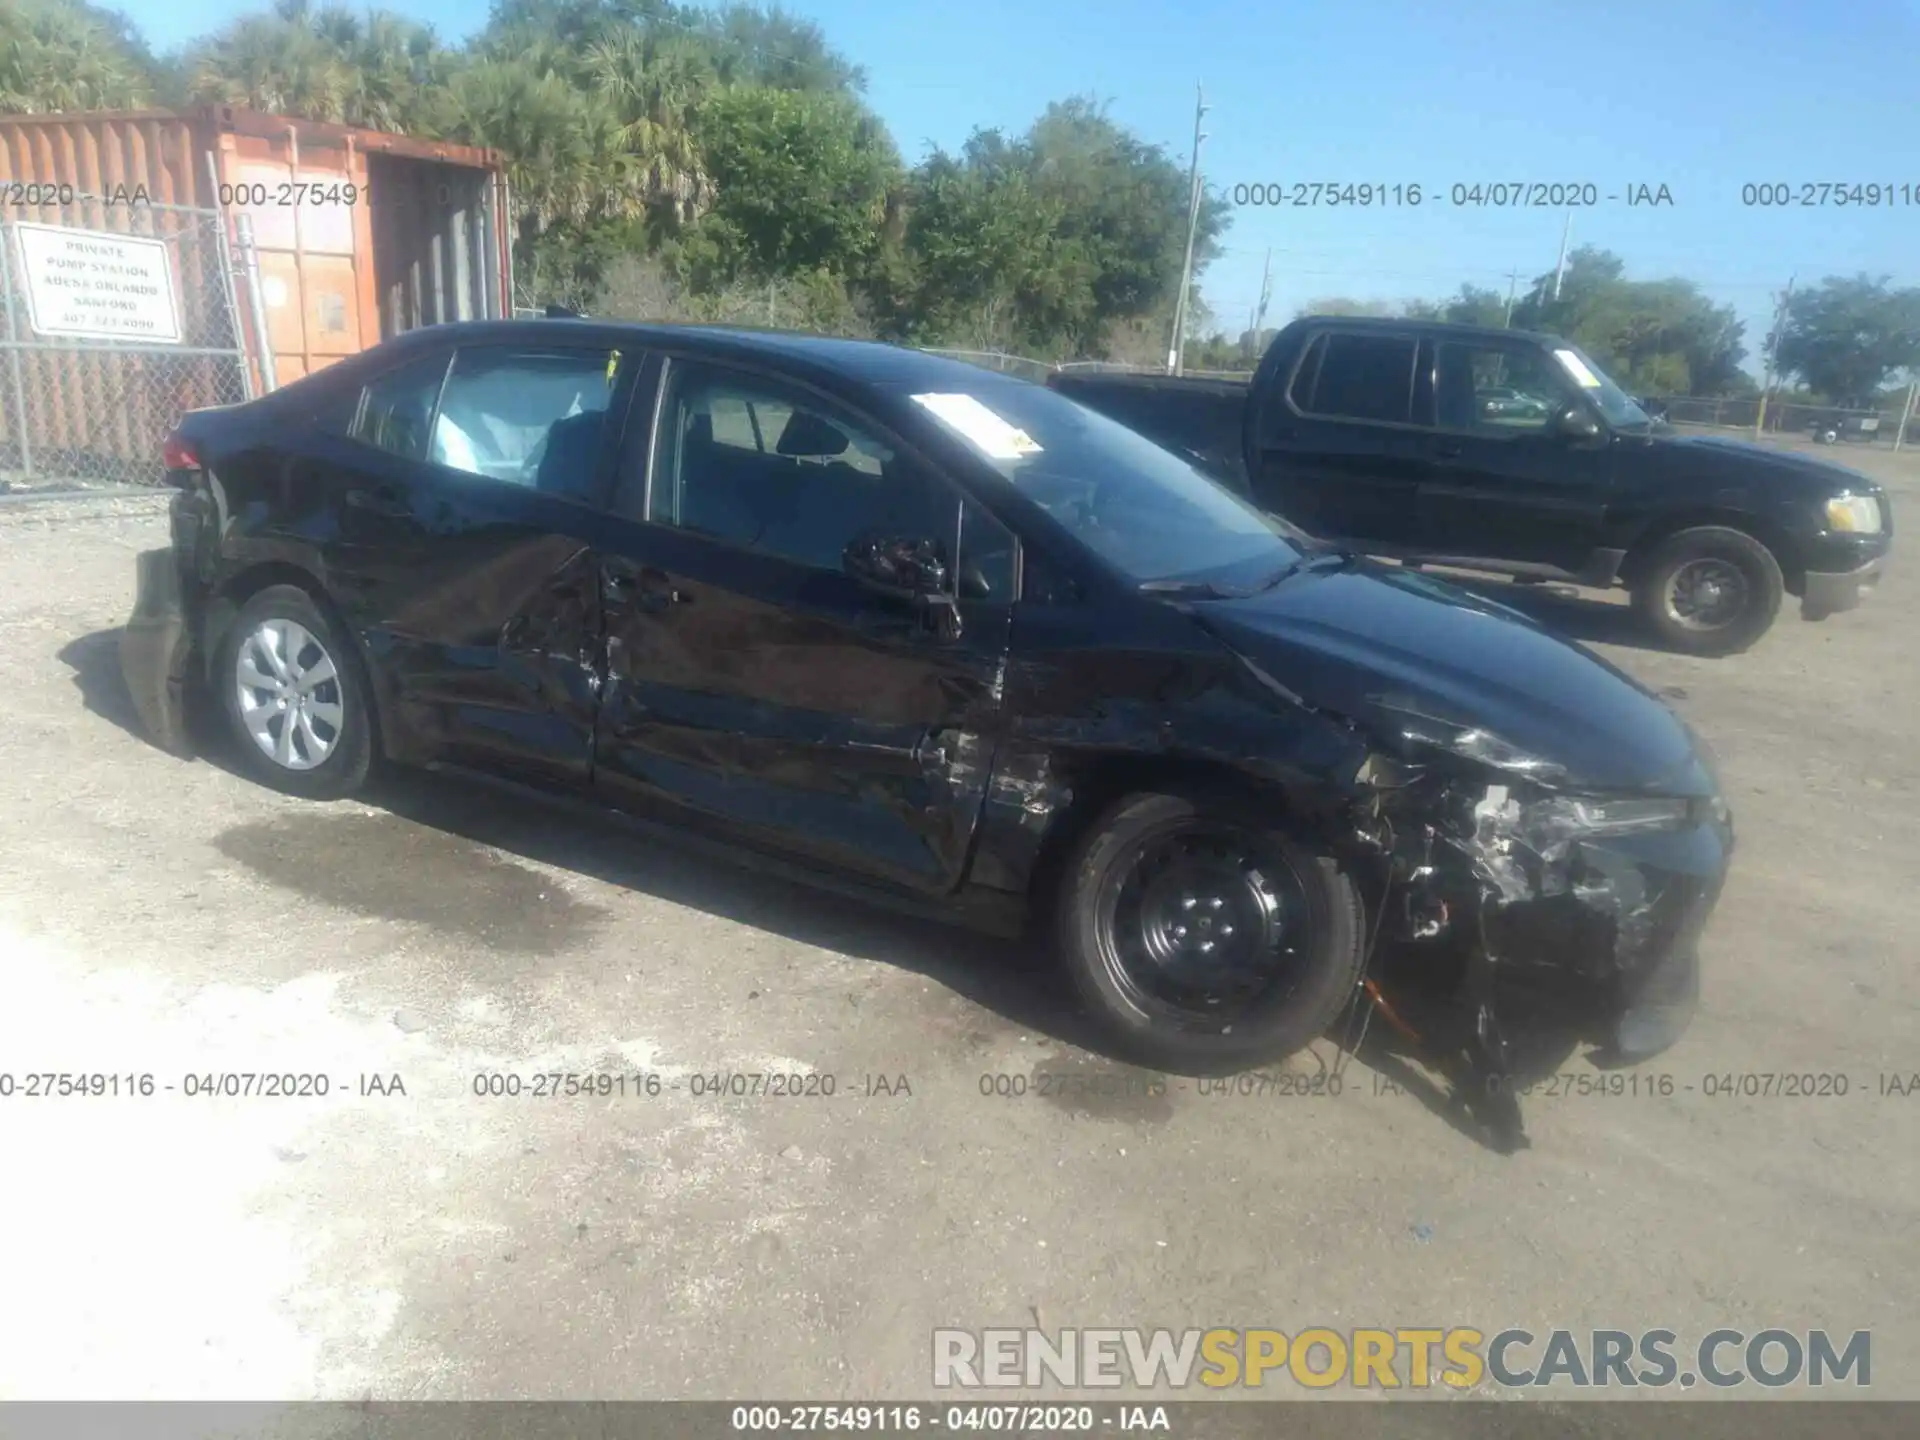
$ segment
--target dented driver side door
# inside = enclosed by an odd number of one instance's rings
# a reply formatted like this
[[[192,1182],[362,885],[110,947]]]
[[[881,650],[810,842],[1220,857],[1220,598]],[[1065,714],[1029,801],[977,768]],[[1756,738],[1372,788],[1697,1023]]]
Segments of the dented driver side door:
[[[961,493],[876,428],[822,397],[774,377],[670,360],[652,445],[631,425],[614,509],[599,546],[608,672],[596,741],[595,788],[612,804],[919,895],[949,893],[961,883],[979,815],[999,711],[1011,605],[1012,537],[979,530],[965,539]],[[959,635],[938,634],[910,604],[874,592],[844,570],[844,550],[860,533],[934,541],[951,561],[963,545],[982,562],[961,589]]]

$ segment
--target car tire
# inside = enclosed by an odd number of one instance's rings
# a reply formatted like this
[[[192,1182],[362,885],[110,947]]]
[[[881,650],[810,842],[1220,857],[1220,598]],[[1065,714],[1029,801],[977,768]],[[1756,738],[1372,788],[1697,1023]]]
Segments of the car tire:
[[[1077,993],[1121,1056],[1154,1069],[1183,1074],[1226,1074],[1289,1057],[1321,1034],[1350,1001],[1364,965],[1365,912],[1353,879],[1319,846],[1276,827],[1274,807],[1231,794],[1171,788],[1128,795],[1110,806],[1073,849],[1058,899],[1058,936],[1064,961]],[[1226,993],[1209,1003],[1198,988],[1177,983],[1197,973],[1264,979],[1265,988],[1236,1007]]]
[[[305,799],[336,799],[359,791],[371,771],[374,749],[364,673],[348,637],[305,591],[291,585],[275,585],[257,592],[243,604],[222,640],[213,676],[230,738],[247,773],[273,788]]]
[[[1724,656],[1746,650],[1772,626],[1782,603],[1784,581],[1780,565],[1770,550],[1752,535],[1729,527],[1710,526],[1683,530],[1662,539],[1640,568],[1633,592],[1635,607],[1652,630],[1672,649],[1701,656]]]

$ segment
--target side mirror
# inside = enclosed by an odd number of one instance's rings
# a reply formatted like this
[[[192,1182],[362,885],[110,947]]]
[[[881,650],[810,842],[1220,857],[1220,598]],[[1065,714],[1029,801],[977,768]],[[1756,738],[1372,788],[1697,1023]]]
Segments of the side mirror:
[[[1556,412],[1552,417],[1549,428],[1556,437],[1569,441],[1579,441],[1597,439],[1604,433],[1600,422],[1582,406],[1569,405]]]
[[[856,538],[843,553],[843,567],[847,574],[872,588],[900,599],[916,599],[947,591],[949,579],[948,568],[935,541],[923,539],[869,535]]]
[[[937,541],[869,535],[857,538],[842,552],[845,573],[877,592],[914,605],[919,620],[941,640],[949,642],[959,639],[962,619],[950,586],[950,572]]]

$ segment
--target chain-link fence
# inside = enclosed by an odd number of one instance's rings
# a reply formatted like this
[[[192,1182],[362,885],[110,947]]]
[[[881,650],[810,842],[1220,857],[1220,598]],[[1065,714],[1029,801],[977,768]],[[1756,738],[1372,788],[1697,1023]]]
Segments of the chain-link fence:
[[[926,347],[920,347],[929,353],[962,360],[996,372],[1012,374],[1032,381],[1044,381],[1047,375],[1059,367],[1047,362],[999,351]]]
[[[1725,399],[1648,396],[1649,403],[1673,425],[1753,432],[1758,424],[1763,435],[1808,438],[1824,443],[1850,443],[1911,446],[1920,443],[1920,414],[1908,419],[1901,439],[1902,407],[1898,402],[1889,408],[1869,409],[1824,406],[1773,399],[1767,403],[1763,422],[1758,398]]]
[[[241,337],[229,239],[218,211],[74,194],[69,187],[51,187],[45,203],[17,206],[0,219],[0,292],[6,314],[0,359],[0,471],[13,489],[158,483],[163,476],[162,443],[185,410],[249,400],[255,387]]]

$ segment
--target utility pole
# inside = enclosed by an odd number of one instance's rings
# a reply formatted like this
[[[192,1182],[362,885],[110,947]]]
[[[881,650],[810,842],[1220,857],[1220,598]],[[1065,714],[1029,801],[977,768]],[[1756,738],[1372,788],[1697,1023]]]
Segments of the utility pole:
[[[1511,269],[1508,273],[1509,283],[1509,289],[1505,307],[1505,313],[1503,321],[1503,328],[1511,328],[1511,317],[1515,301],[1515,296],[1519,272]]]
[[[1249,348],[1257,361],[1260,349],[1260,335],[1269,304],[1271,289],[1271,248],[1267,249],[1263,267],[1263,275],[1259,301],[1253,316],[1250,332]]]
[[[1556,302],[1560,300],[1562,285],[1566,264],[1573,212],[1573,208],[1569,205],[1563,227],[1563,234],[1555,273],[1553,298]]]
[[[1202,190],[1199,166],[1201,144],[1207,137],[1201,128],[1202,119],[1207,110],[1202,89],[1197,85],[1194,138],[1190,178],[1189,223],[1183,264],[1168,358],[1168,374],[1180,375],[1188,299]]]
[[[1893,448],[1896,452],[1903,447],[1908,425],[1915,412],[1916,397],[1920,395],[1920,378],[1909,383],[1899,426],[1896,430]]]
[[[1762,392],[1757,409],[1754,434],[1757,441],[1763,432],[1768,403],[1775,381],[1779,339],[1797,276],[1790,276],[1789,282],[1777,305],[1772,332],[1769,336]]]

